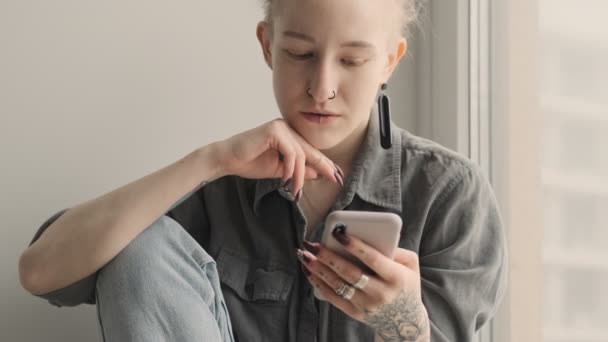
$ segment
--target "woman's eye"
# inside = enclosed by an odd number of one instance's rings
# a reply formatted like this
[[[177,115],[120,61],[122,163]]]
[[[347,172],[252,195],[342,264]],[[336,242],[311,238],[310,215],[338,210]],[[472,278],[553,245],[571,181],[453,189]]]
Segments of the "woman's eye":
[[[302,60],[304,60],[312,57],[314,55],[311,53],[298,53],[292,52],[288,50],[285,50],[289,56],[295,59]]]
[[[344,65],[349,66],[358,66],[362,65],[365,61],[366,60],[360,59],[343,59],[342,62]]]

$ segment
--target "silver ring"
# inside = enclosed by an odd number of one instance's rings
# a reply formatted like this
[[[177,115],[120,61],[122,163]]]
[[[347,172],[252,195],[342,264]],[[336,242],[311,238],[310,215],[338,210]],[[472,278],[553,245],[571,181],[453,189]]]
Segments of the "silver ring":
[[[357,289],[361,290],[365,287],[369,280],[369,277],[363,273],[362,272],[361,276],[358,281],[354,284],[352,285]]]
[[[335,290],[336,294],[340,296],[343,296],[346,292],[350,286],[350,285],[346,284],[348,283],[342,282],[339,288]]]
[[[341,285],[336,291],[335,289],[336,294],[343,298],[347,300],[350,300],[353,296],[355,292],[355,290],[356,289],[344,282],[343,281]]]
[[[333,91],[332,90],[333,94],[332,96],[328,98],[330,100],[335,99],[336,95],[336,93],[337,92]]]
[[[351,286],[348,286],[347,291],[342,297],[343,298],[350,301],[355,293],[355,288]]]
[[[344,282],[342,282],[339,288],[335,290],[335,293],[340,296],[343,296],[344,292],[347,290],[348,284],[347,284]]]

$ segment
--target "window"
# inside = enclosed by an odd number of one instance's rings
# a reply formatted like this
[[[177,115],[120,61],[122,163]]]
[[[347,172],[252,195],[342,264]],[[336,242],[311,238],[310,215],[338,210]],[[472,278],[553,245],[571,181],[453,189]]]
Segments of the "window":
[[[604,0],[461,0],[455,1],[429,0],[423,32],[412,41],[413,55],[406,65],[403,88],[396,88],[407,100],[406,111],[416,114],[405,118],[405,127],[471,157],[489,174],[500,203],[509,241],[510,272],[508,293],[495,319],[479,336],[479,342],[560,341],[608,341],[608,295],[603,294],[608,285],[608,131],[608,58],[608,3]]]
[[[545,276],[543,287],[543,342],[572,341],[608,341],[608,328],[605,323],[608,316],[608,297],[604,294],[608,285],[608,194],[608,92],[604,84],[608,78],[608,23],[603,16],[608,10],[608,3],[604,1],[541,0],[539,4],[540,70],[540,105],[542,116],[542,157],[540,162],[544,227],[542,262]]]

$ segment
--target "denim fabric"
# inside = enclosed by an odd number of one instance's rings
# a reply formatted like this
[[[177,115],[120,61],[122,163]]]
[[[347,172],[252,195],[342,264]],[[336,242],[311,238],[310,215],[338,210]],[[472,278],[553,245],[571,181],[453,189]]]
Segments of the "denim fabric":
[[[169,217],[163,216],[137,237],[110,262],[99,271],[96,286],[96,297],[99,321],[104,342],[139,341],[143,342],[166,341],[178,342],[199,341],[216,341],[233,342],[232,328],[220,285],[215,261],[203,249],[179,224]]]
[[[380,147],[377,118],[372,116],[366,138],[357,154],[352,170],[332,210],[390,211],[401,216],[403,223],[399,247],[415,251],[419,256],[423,301],[431,321],[432,342],[472,341],[475,332],[493,316],[505,290],[507,262],[505,237],[495,197],[489,183],[478,167],[467,159],[435,143],[413,135],[392,124],[392,148],[385,150]],[[316,300],[296,258],[295,249],[302,248],[302,242],[309,227],[298,205],[288,200],[277,179],[251,180],[228,175],[184,196],[166,215],[174,220],[216,261],[221,289],[230,315],[235,341],[373,341],[374,331],[369,327],[351,318],[330,304]],[[100,294],[98,275],[105,273],[105,268],[65,288],[42,296],[55,305],[72,305],[95,302],[95,283]],[[174,301],[185,295],[179,290],[157,288],[162,293],[150,296],[165,296]],[[311,236],[312,241],[320,241],[324,223],[320,222]],[[186,275],[184,279],[200,279],[191,266],[192,275]],[[190,315],[189,307],[175,315]],[[51,222],[51,218],[39,230],[37,237]],[[201,302],[186,296],[182,302]],[[114,329],[103,323],[106,334]],[[188,267],[187,257],[179,267]],[[155,250],[153,245],[141,248]]]

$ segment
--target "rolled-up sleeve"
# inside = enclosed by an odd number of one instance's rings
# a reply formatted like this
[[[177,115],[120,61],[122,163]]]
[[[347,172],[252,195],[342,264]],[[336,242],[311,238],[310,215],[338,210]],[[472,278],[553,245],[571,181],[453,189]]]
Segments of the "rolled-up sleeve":
[[[92,274],[72,284],[60,289],[44,294],[37,296],[47,300],[51,304],[59,307],[64,306],[74,306],[82,304],[95,304],[95,292],[97,276],[97,272]],[[40,238],[44,231],[64,213],[69,209],[63,209],[52,216],[41,225],[30,243],[30,245]]]
[[[82,304],[96,304],[96,283],[99,270],[78,281],[63,288],[44,294],[36,296],[46,299],[51,304],[59,307],[64,306],[76,306]],[[190,222],[194,219],[199,219],[200,213],[194,209],[199,209],[200,203],[195,201],[201,197],[191,195],[207,183],[202,183],[194,190],[188,193],[178,200],[165,214],[166,215],[182,221],[182,225],[187,220],[189,231],[192,226],[196,226],[195,222]],[[52,216],[41,225],[30,243],[30,245],[40,238],[46,229],[69,209],[63,209]],[[195,217],[191,214],[187,216],[188,210],[192,210],[199,215]]]
[[[427,309],[431,323],[432,341],[472,341],[476,331],[493,316],[503,296],[506,284],[507,257],[505,236],[495,197],[489,183],[478,168],[468,166],[446,176],[437,189],[435,199],[428,214],[419,250],[423,301]]]

